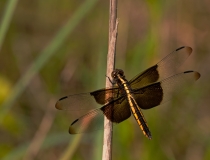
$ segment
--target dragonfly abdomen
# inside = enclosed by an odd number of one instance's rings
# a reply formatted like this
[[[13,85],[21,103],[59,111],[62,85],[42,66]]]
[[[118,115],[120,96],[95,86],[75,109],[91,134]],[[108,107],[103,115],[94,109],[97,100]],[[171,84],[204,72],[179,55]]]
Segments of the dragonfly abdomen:
[[[141,112],[140,108],[135,100],[132,96],[129,96],[128,100],[130,105],[131,110],[134,116],[134,117],[139,125],[139,126],[143,132],[144,135],[150,139],[152,138],[152,136],[146,121],[144,117],[142,112]]]

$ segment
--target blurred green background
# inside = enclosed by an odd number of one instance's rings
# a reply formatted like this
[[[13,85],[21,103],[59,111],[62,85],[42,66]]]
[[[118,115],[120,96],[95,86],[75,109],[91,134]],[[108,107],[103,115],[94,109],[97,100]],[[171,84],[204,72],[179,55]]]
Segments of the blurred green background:
[[[20,0],[0,0],[0,136],[0,159],[6,160],[17,159],[40,159],[44,160],[71,159],[78,160],[82,159],[93,160],[101,159],[103,140],[101,130],[90,134],[68,135],[68,129],[70,122],[66,113],[55,109],[54,105],[59,98],[66,95],[96,90],[105,86],[106,60],[108,37],[109,1],[85,0],[74,1],[64,0]],[[210,160],[210,154],[210,83],[210,44],[210,0],[204,0],[200,1],[192,0],[163,1],[118,0],[118,9],[119,26],[117,48],[116,67],[124,70],[128,80],[137,74],[146,69],[177,48],[184,45],[193,47],[193,53],[179,70],[195,70],[201,72],[201,77],[188,91],[176,94],[170,102],[150,110],[143,111],[153,136],[153,140],[148,140],[142,133],[133,117],[114,128],[112,159],[131,160],[148,160],[152,159],[161,160],[182,160]]]

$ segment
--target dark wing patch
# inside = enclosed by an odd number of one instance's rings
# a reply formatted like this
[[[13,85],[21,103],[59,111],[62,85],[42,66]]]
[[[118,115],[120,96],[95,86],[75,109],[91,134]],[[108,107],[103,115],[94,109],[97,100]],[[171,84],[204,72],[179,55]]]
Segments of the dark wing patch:
[[[133,92],[133,95],[138,104],[140,108],[145,109],[149,109],[158,105],[161,104],[161,103],[163,99],[163,90],[161,86],[161,84],[162,83],[158,82],[142,88],[140,89],[138,89]]]
[[[115,87],[111,88],[101,89],[91,92],[90,91],[90,95],[94,97],[97,103],[102,104],[102,105],[105,104],[111,100],[109,99],[117,98],[121,96],[121,94],[119,93],[121,93],[118,87]]]
[[[125,120],[131,116],[131,114],[129,104],[126,98],[127,97],[121,97],[117,100],[115,100],[115,101],[108,104],[102,107],[101,110],[102,110],[104,115],[111,121],[115,123],[119,123]]]
[[[192,71],[187,71],[175,75],[156,83],[151,84],[142,88],[133,90],[132,92],[140,108],[145,109],[149,109],[159,105],[171,99],[173,95],[173,93],[177,91],[181,91],[182,88],[185,83],[185,85],[189,85],[193,82],[200,78],[200,74],[198,72]]]
[[[97,130],[103,129],[104,125],[104,115],[110,120],[115,123],[119,123],[125,120],[131,116],[129,105],[126,99],[123,98],[125,97],[121,97],[116,100],[113,101],[99,109],[95,109],[90,111],[84,115],[77,119],[72,122],[69,129],[69,133],[72,134],[87,132],[91,132]],[[106,130],[106,125],[105,128]]]

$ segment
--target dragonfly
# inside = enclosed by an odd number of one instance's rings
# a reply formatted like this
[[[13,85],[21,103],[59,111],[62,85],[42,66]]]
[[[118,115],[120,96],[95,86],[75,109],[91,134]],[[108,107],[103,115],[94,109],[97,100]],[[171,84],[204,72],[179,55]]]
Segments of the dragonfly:
[[[145,136],[150,139],[153,137],[142,112],[141,109],[150,109],[154,107],[158,106],[164,103],[172,98],[174,92],[182,90],[183,84],[186,83],[192,83],[200,78],[200,73],[193,71],[186,71],[177,73],[179,66],[183,64],[186,59],[190,56],[192,52],[192,48],[187,46],[183,46],[175,50],[169,54],[159,62],[155,65],[151,67],[140,73],[133,78],[129,82],[125,77],[123,70],[119,69],[114,69],[111,75],[113,79],[114,86],[110,88],[105,88],[97,90],[92,92],[76,94],[63,97],[58,100],[55,106],[58,110],[68,110],[71,117],[77,116],[70,125],[69,130],[69,134],[75,134],[79,133],[90,132],[101,129],[106,129],[107,127],[103,125],[104,116],[112,122],[116,124],[120,123],[129,118],[132,114],[142,131]]]

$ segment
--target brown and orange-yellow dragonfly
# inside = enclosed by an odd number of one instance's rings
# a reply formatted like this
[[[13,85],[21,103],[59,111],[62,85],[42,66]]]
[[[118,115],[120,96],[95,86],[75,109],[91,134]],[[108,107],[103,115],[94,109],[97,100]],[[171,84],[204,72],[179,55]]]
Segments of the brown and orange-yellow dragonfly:
[[[150,139],[152,138],[152,136],[141,109],[149,109],[157,106],[171,99],[174,91],[181,90],[183,83],[188,83],[193,82],[200,78],[200,73],[193,71],[188,71],[177,73],[178,68],[189,56],[192,52],[192,48],[185,46],[177,49],[168,55],[158,63],[139,74],[129,81],[126,80],[125,76],[123,71],[119,69],[115,69],[112,73],[113,82],[117,85],[111,88],[105,88],[101,89],[91,92],[72,95],[66,96],[58,100],[55,107],[60,110],[69,110],[72,117],[77,116],[72,122],[69,128],[69,133],[72,134],[87,132],[89,132],[103,128],[103,120],[105,116],[114,123],[119,123],[129,118],[132,113],[138,124],[143,132],[144,135]],[[79,112],[79,115],[75,114]]]

